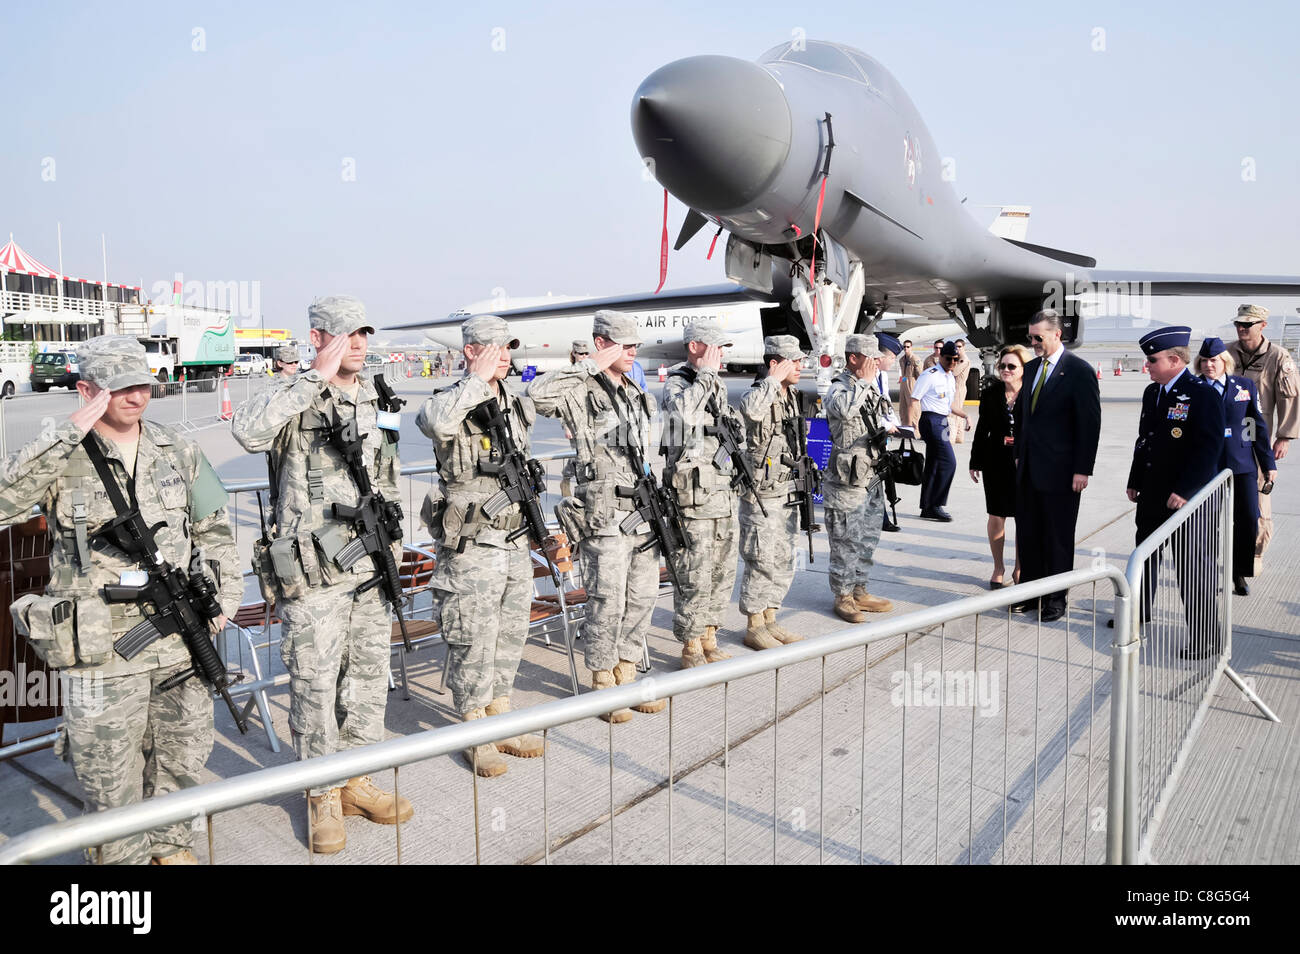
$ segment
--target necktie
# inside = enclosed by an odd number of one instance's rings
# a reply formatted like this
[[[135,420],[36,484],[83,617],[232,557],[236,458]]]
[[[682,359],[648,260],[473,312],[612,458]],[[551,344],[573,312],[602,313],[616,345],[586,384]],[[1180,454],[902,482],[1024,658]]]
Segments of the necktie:
[[[1031,396],[1031,413],[1035,411],[1037,402],[1043,385],[1050,372],[1050,362],[1044,361],[1043,369],[1038,378]]]

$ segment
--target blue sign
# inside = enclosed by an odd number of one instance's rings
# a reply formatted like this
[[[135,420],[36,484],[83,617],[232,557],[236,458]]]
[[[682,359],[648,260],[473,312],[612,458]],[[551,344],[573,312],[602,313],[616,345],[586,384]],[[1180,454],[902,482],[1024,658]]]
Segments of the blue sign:
[[[812,418],[807,421],[808,426],[807,439],[807,450],[810,457],[824,474],[829,464],[832,445],[827,418]],[[822,494],[818,494],[813,497],[818,504],[823,503]]]
[[[537,368],[533,365],[527,365],[522,372],[521,377],[521,381],[525,383],[533,381],[536,377],[537,373]]]

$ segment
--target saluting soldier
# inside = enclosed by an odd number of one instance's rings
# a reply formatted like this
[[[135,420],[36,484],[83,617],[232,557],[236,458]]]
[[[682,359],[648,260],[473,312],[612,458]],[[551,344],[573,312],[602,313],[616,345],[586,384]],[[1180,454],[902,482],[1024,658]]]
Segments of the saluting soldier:
[[[720,377],[724,349],[734,344],[715,319],[699,318],[687,326],[682,334],[688,357],[669,371],[663,393],[663,424],[661,448],[666,460],[662,481],[672,489],[682,514],[685,551],[676,557],[677,577],[674,589],[674,635],[682,645],[681,667],[688,668],[731,657],[718,648],[716,637],[734,586],[737,566],[737,497],[732,484],[736,466],[731,460],[720,461],[718,435],[709,432],[729,421],[738,435],[744,432],[739,414],[727,404],[727,387]]]
[[[102,336],[81,344],[77,350],[81,379],[76,387],[86,403],[63,423],[8,457],[0,467],[0,520],[27,520],[34,505],[42,507],[52,535],[51,578],[44,595],[24,595],[11,606],[15,627],[49,666],[60,669],[64,721],[55,752],[70,761],[92,812],[117,807],[196,785],[213,744],[213,702],[209,690],[195,677],[164,691],[161,684],[192,666],[191,657],[179,634],[164,636],[127,661],[114,651],[114,642],[143,620],[143,609],[135,603],[107,603],[101,590],[145,566],[98,532],[118,515],[97,467],[96,456],[117,485],[117,496],[138,508],[164,560],[188,573],[205,572],[215,585],[223,615],[210,622],[214,634],[238,608],[243,590],[222,484],[197,444],[166,427],[142,419],[154,382],[143,346],[132,336]],[[190,824],[178,823],[108,843],[101,848],[102,863],[195,864]]]
[[[511,351],[520,344],[502,318],[482,314],[462,324],[467,371],[459,382],[432,395],[420,410],[415,423],[433,441],[441,483],[431,494],[426,520],[439,543],[432,587],[439,592],[442,634],[448,646],[447,678],[456,711],[467,721],[510,711],[510,696],[528,632],[532,585],[532,568],[527,534],[510,538],[524,524],[520,508],[515,502],[490,519],[482,513],[482,505],[501,490],[499,477],[482,471],[482,464],[495,460],[491,440],[473,411],[486,402],[494,402],[507,417],[511,437],[527,457],[529,432],[536,415],[528,397],[510,394],[503,383],[510,369]],[[495,777],[508,768],[500,753],[527,759],[543,755],[542,738],[528,733],[466,750],[465,758],[481,777]]]
[[[1219,469],[1224,437],[1224,414],[1218,395],[1188,371],[1190,327],[1172,326],[1148,333],[1140,339],[1153,383],[1144,390],[1138,437],[1127,483],[1127,499],[1136,502],[1136,543],[1142,543],[1215,476]],[[1180,652],[1184,658],[1197,659],[1218,653],[1220,645],[1215,578],[1217,528],[1186,523],[1172,536],[1171,543],[1186,618],[1191,628],[1191,643]],[[1159,552],[1149,557],[1142,595],[1142,618],[1147,618],[1159,560]]]
[[[798,387],[804,355],[795,336],[777,335],[764,338],[764,362],[768,373],[756,379],[739,404],[746,428],[746,448],[757,479],[756,491],[742,495],[739,506],[740,551],[744,564],[740,593],[740,608],[749,620],[743,644],[755,650],[772,648],[804,638],[777,624],[776,615],[788,592],[794,576],[794,551],[799,530],[798,509],[786,505],[795,488],[792,472],[785,462],[799,455],[797,428],[803,425]],[[767,515],[757,505],[761,499]]]
[[[1269,311],[1261,306],[1240,305],[1235,322],[1237,340],[1227,346],[1240,375],[1250,378],[1257,387],[1260,411],[1273,439],[1272,448],[1276,464],[1287,456],[1290,442],[1300,436],[1300,376],[1290,353],[1277,343],[1269,341],[1264,337]],[[1273,522],[1271,512],[1271,478],[1261,469],[1257,475],[1259,516],[1253,571],[1257,576],[1262,570],[1262,560],[1273,534]]]
[[[363,463],[372,486],[388,501],[398,500],[398,445],[384,434],[400,426],[395,414],[381,413],[374,384],[363,374],[369,334],[374,332],[360,300],[346,295],[314,300],[308,311],[311,342],[317,353],[311,368],[283,387],[266,389],[238,408],[231,425],[235,438],[250,453],[270,452],[277,482],[274,522],[278,533],[270,548],[278,592],[277,607],[281,620],[281,656],[290,675],[290,726],[297,757],[304,759],[382,741],[389,671],[391,614],[380,586],[357,590],[374,574],[374,560],[365,557],[345,567],[335,559],[354,538],[350,525],[334,516],[333,505],[356,506],[360,492],[333,437],[336,426],[353,423],[362,442]],[[368,775],[312,789],[309,796],[309,842],[314,853],[336,853],[346,846],[344,815],[359,815],[381,824],[395,824],[414,815],[409,801],[378,789]]]
[[[846,338],[846,367],[831,382],[824,401],[832,443],[831,455],[823,485],[824,509],[830,548],[829,583],[835,599],[834,612],[847,622],[865,622],[864,612],[886,612],[894,606],[890,600],[869,595],[867,587],[874,554],[880,536],[885,505],[883,481],[872,483],[886,425],[886,399],[877,391],[874,383],[880,351],[873,336],[854,334]]]
[[[654,399],[630,378],[640,338],[634,318],[604,309],[595,313],[593,324],[594,353],[576,364],[551,371],[531,382],[526,392],[539,414],[563,419],[576,453],[575,497],[566,497],[561,506],[565,531],[579,544],[588,599],[582,631],[586,667],[591,671],[593,688],[600,689],[636,681],[636,662],[642,658],[644,633],[648,629],[659,585],[659,547],[640,549],[649,539],[650,529],[643,523],[624,533],[619,526],[632,514],[633,501],[615,494],[615,488],[631,486],[639,477],[628,453],[632,445],[645,457],[655,410]],[[621,723],[633,717],[632,709],[622,709],[600,716],[607,721]],[[667,700],[655,700],[632,707],[637,711],[652,713],[664,710]]]
[[[1267,480],[1272,480],[1277,472],[1267,424],[1259,408],[1255,384],[1249,378],[1233,374],[1234,360],[1219,337],[1206,337],[1200,349],[1196,366],[1203,383],[1213,388],[1220,397],[1225,415],[1224,448],[1220,467],[1233,471],[1233,568],[1234,594],[1242,596],[1250,595],[1247,578],[1254,576],[1254,557],[1259,509],[1256,476],[1257,470],[1265,474]]]

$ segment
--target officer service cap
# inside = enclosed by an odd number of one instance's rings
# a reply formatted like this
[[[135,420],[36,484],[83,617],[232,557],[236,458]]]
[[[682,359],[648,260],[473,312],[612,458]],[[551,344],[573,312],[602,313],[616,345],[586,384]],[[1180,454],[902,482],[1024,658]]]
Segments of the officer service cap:
[[[313,301],[308,310],[310,328],[335,336],[349,335],[363,330],[373,335],[375,330],[368,320],[363,303],[357,298],[350,296],[327,296]]]
[[[901,341],[894,336],[887,333],[879,332],[876,335],[878,344],[882,351],[888,351],[896,356],[901,353],[903,349]]]
[[[1170,349],[1188,347],[1192,331],[1189,326],[1170,326],[1149,332],[1140,339],[1139,344],[1147,357],[1152,357],[1159,352]]]
[[[1211,336],[1206,338],[1203,342],[1199,352],[1199,358],[1213,358],[1223,354],[1226,350],[1226,346],[1220,338]]]
[[[802,360],[805,356],[801,350],[798,339],[791,335],[775,335],[764,337],[763,347],[765,355],[775,355],[781,358],[796,361]]]
[[[719,322],[713,318],[697,318],[685,327],[683,338],[684,343],[696,341],[709,345],[725,347],[733,346],[734,342],[731,338],[722,328]]]
[[[590,354],[592,345],[587,341],[579,339],[575,339],[572,343],[571,351],[576,354],[583,355]]]
[[[101,388],[111,391],[142,385],[152,385],[156,380],[150,371],[145,348],[137,338],[127,335],[97,336],[84,342],[76,350],[80,376]]]
[[[621,345],[634,345],[642,343],[634,318],[611,310],[600,310],[595,312],[593,323],[593,335],[597,335]]]
[[[297,349],[291,345],[282,345],[275,353],[275,360],[286,363],[299,363],[299,355]]]
[[[940,354],[941,356],[950,357],[960,357],[956,341],[948,341],[943,344]]]
[[[1266,320],[1269,315],[1268,309],[1261,306],[1245,304],[1238,307],[1236,321],[1250,322],[1254,322]]]
[[[462,339],[464,344],[497,345],[513,349],[518,347],[521,342],[511,333],[508,323],[503,319],[494,315],[478,315],[462,323]]]
[[[870,358],[879,358],[882,354],[874,336],[859,334],[852,334],[846,339],[845,354],[855,353]]]

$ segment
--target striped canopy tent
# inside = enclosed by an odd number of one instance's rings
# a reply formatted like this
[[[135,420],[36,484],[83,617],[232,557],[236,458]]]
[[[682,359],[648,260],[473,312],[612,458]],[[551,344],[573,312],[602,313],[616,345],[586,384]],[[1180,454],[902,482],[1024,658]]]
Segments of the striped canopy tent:
[[[40,278],[57,279],[59,275],[27,253],[15,243],[11,234],[9,242],[0,249],[0,271],[14,272]]]

